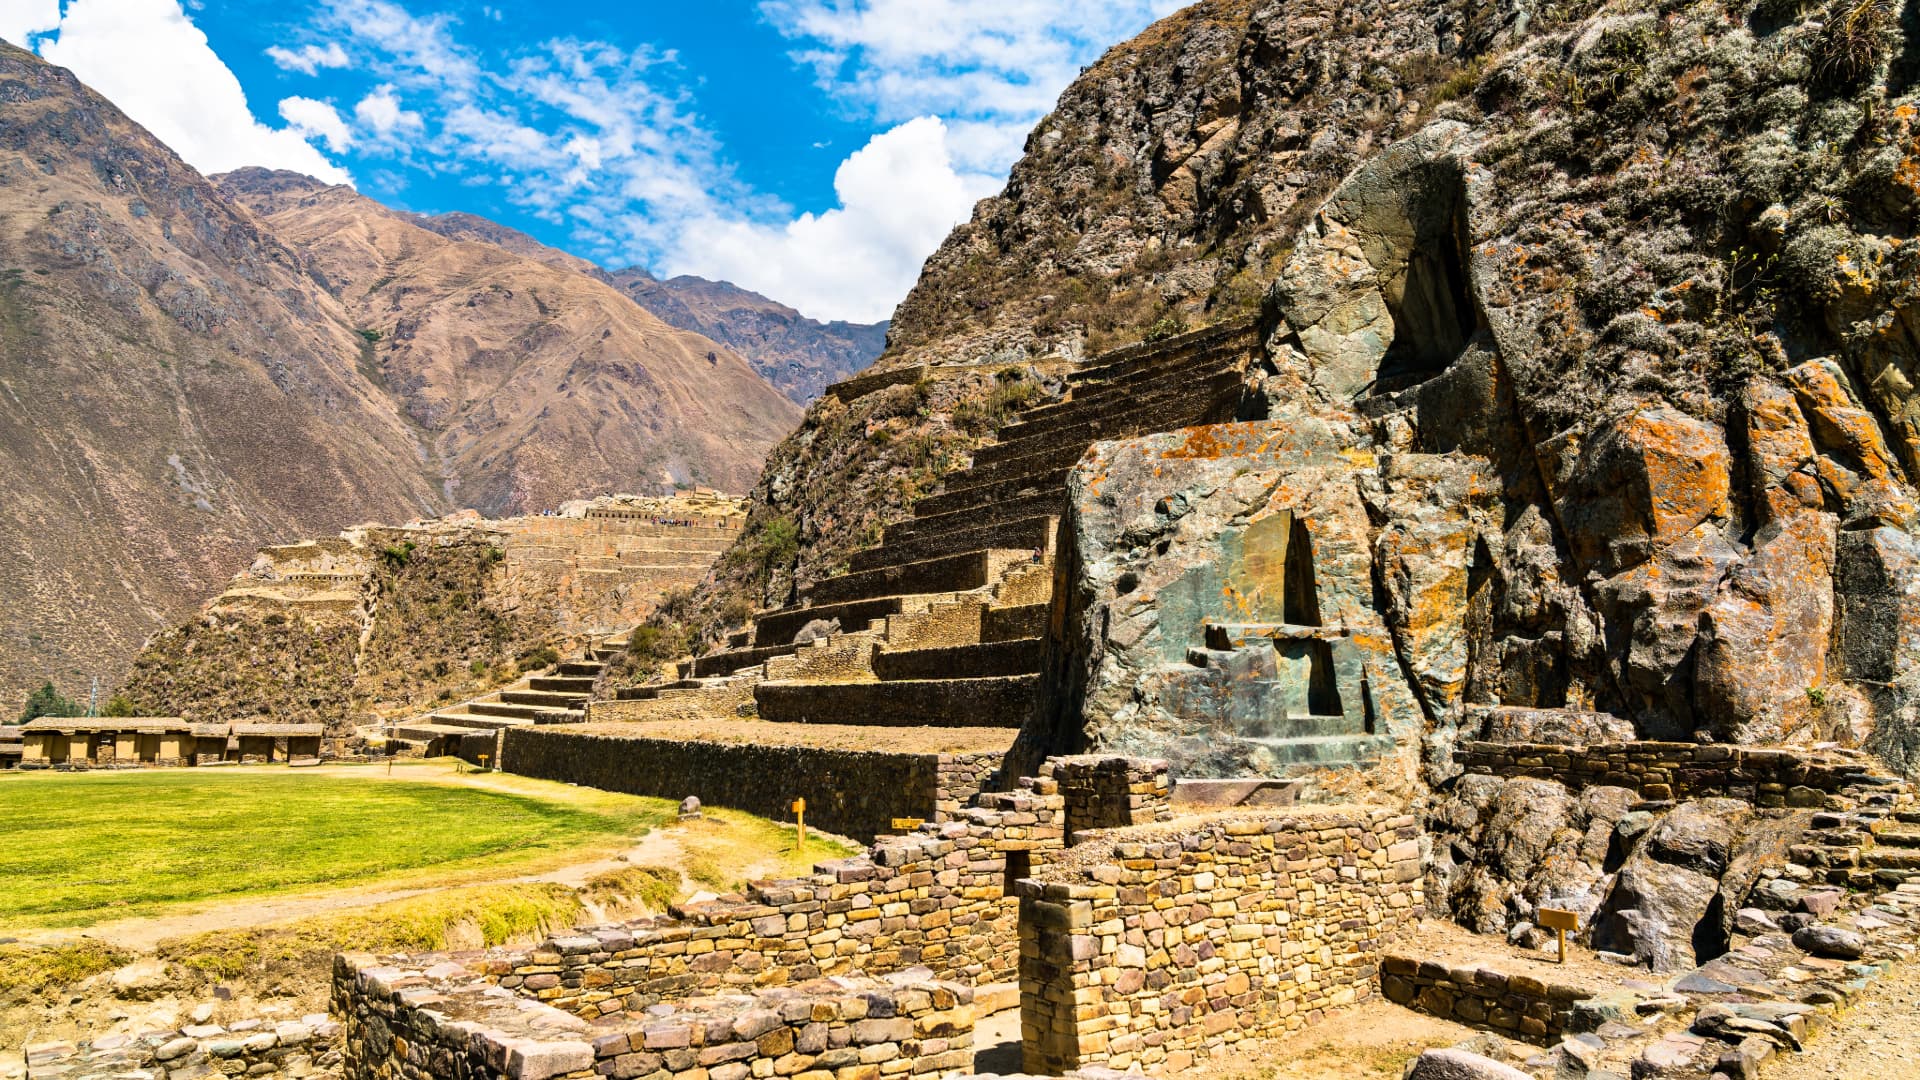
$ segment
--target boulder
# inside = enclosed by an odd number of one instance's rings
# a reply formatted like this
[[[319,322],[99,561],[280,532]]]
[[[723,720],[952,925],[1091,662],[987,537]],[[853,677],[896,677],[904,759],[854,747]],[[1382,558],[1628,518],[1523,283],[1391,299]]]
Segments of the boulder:
[[[1457,1049],[1427,1049],[1410,1064],[1402,1080],[1531,1080],[1528,1074],[1513,1067],[1480,1055]]]
[[[1860,933],[1828,924],[1814,924],[1794,931],[1792,939],[1795,946],[1816,956],[1834,959],[1857,960],[1864,956],[1866,941]]]
[[[113,970],[110,979],[113,995],[121,1000],[152,1001],[167,996],[177,988],[177,980],[170,966],[161,960],[143,959]]]

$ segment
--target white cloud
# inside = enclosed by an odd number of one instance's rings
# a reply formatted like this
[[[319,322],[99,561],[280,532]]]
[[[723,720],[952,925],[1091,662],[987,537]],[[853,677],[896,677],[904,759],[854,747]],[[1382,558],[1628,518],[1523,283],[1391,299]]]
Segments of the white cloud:
[[[276,45],[264,51],[283,70],[298,71],[308,75],[316,75],[321,68],[343,68],[348,66],[350,59],[338,42],[330,42],[325,45],[309,44],[293,51]]]
[[[338,153],[348,150],[353,141],[350,127],[331,104],[306,97],[295,96],[284,99],[279,103],[278,110],[281,117],[308,138],[323,138],[329,150]]]
[[[862,104],[884,123],[932,113],[954,126],[949,140],[958,161],[968,168],[1004,172],[1018,157],[1025,135],[1085,65],[1154,21],[1184,7],[1191,0],[998,0],[990,5],[971,0],[762,0],[761,11],[780,32],[802,43],[794,58],[815,68],[821,85],[844,100]]]
[[[420,113],[403,109],[393,87],[388,84],[376,88],[355,105],[354,112],[357,120],[381,136],[422,129],[424,124]]]
[[[69,0],[56,32],[38,40],[37,49],[46,60],[67,67],[202,172],[215,173],[252,165],[295,170],[332,183],[349,183],[351,178],[292,128],[271,129],[254,119],[238,80],[209,46],[206,36],[188,19],[177,0]]]
[[[839,207],[819,214],[804,214],[785,224],[716,219],[695,222],[680,235],[665,260],[668,271],[721,278],[777,298],[818,318],[868,322],[884,319],[917,278],[921,264],[954,226],[967,218],[975,202],[999,189],[998,177],[957,172],[950,153],[946,126],[935,117],[913,119],[877,136],[841,164],[834,178]]]
[[[22,47],[27,46],[29,36],[56,28],[60,21],[59,0],[0,0],[0,38]]]

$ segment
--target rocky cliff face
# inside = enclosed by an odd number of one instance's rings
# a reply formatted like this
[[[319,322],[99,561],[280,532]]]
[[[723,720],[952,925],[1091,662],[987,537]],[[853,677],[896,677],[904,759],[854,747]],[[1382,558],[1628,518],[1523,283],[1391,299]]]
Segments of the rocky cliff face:
[[[443,505],[437,477],[422,465],[423,446],[392,401],[357,370],[360,343],[342,306],[309,276],[307,263],[144,131],[66,72],[0,43],[0,503],[0,540],[10,554],[0,567],[0,700],[17,703],[28,687],[51,675],[72,693],[94,675],[110,681],[149,631],[190,609],[218,588],[263,540],[329,533],[373,515],[401,521]]]
[[[479,240],[451,239],[348,189],[281,173],[245,170],[220,178],[220,186],[306,255],[367,337],[366,372],[398,400],[434,451],[451,501],[492,513],[516,512],[612,490],[665,492],[676,484],[697,483],[739,490],[753,483],[767,448],[793,426],[799,412],[735,352],[696,334],[670,327],[558,253],[540,254]]]
[[[1232,692],[1164,669],[1208,662],[1204,624],[1267,624],[1344,703],[1369,702],[1354,738],[1392,736],[1404,777],[1444,785],[1473,707],[1513,707],[1610,718],[1644,739],[1869,746],[1905,770],[1917,760],[1914,475],[1920,451],[1911,387],[1920,356],[1915,224],[1920,218],[1920,34],[1911,5],[1849,0],[1824,6],[1618,3],[1529,8],[1391,0],[1354,6],[1201,2],[1091,67],[1037,130],[1005,193],[953,234],[897,314],[885,369],[1082,356],[1087,347],[1257,309],[1268,331],[1240,410],[1254,432],[1176,452],[1149,442],[1098,448],[1082,465],[1069,511],[1079,638],[1069,638],[1061,737],[1138,749],[1220,737]],[[1163,561],[1184,549],[1196,579],[1247,573],[1281,599],[1287,550],[1312,552],[1316,617],[1239,611],[1246,594],[1193,588],[1194,611],[1174,612],[1184,577]],[[856,481],[795,509],[801,526],[883,504]],[[819,462],[848,442],[810,425],[773,458]],[[1305,536],[1252,559],[1255,526],[1286,516]]]

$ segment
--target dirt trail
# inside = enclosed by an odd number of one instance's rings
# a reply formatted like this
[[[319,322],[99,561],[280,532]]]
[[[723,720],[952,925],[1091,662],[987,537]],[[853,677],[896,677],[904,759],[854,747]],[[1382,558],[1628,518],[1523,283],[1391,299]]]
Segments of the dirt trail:
[[[1769,1068],[1766,1080],[1885,1080],[1920,1077],[1920,964],[1903,960],[1843,1012],[1833,1028],[1811,1040],[1805,1053],[1784,1055]]]

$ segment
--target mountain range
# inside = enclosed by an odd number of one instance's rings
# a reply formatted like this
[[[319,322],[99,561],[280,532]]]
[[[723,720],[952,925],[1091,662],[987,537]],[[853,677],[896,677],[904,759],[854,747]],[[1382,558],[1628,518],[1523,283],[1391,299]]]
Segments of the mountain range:
[[[355,522],[408,520],[470,507],[491,515],[535,511],[575,497],[699,484],[739,491],[752,485],[768,448],[797,423],[800,402],[876,356],[885,329],[816,323],[772,301],[721,283],[606,270],[473,215],[417,216],[300,175],[252,169],[208,179],[70,73],[0,41],[0,505],[0,540],[12,554],[0,564],[0,693],[12,698],[49,676],[71,692],[96,675],[110,682],[150,631],[190,613],[265,544],[331,534]]]

